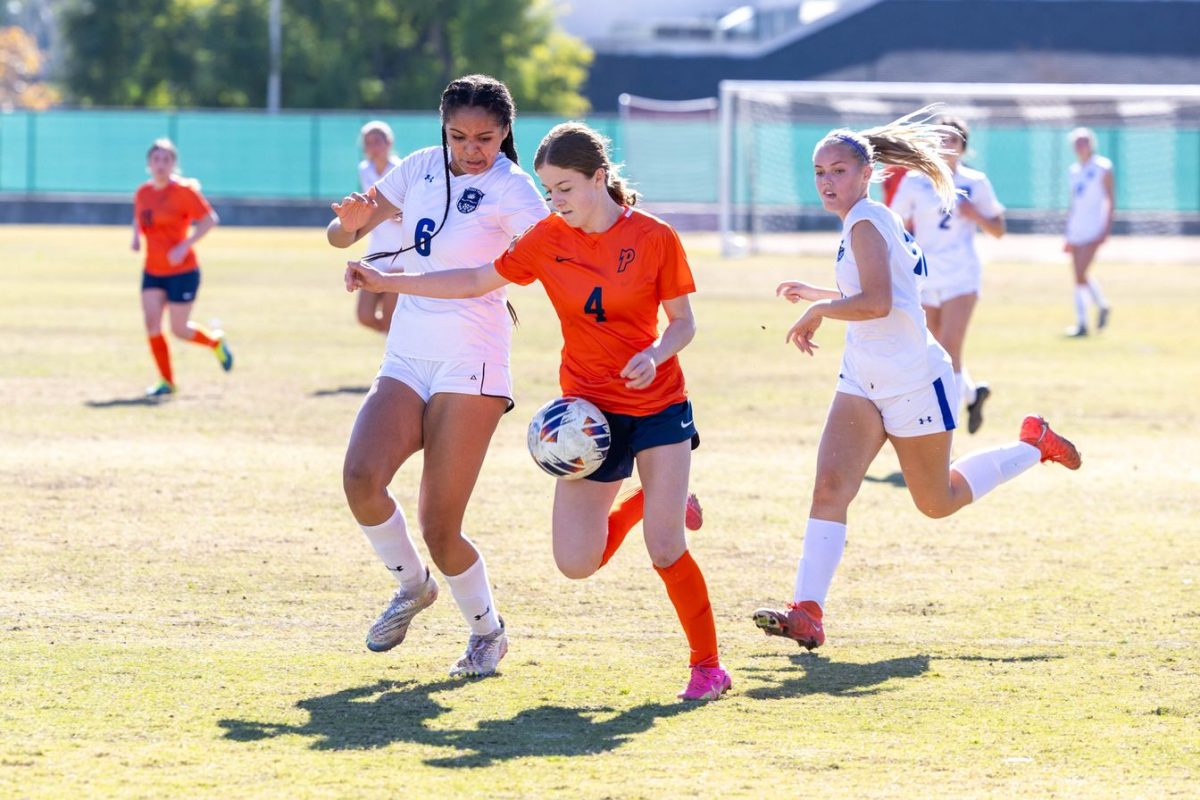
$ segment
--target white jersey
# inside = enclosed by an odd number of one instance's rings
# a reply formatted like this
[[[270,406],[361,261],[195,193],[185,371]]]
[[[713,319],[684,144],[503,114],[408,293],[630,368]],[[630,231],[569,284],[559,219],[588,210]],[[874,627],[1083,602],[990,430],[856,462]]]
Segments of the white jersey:
[[[389,219],[381,223],[367,235],[367,254],[379,252],[388,252],[398,250],[401,246],[402,228],[398,219]],[[365,159],[358,164],[358,172],[361,191],[365,193],[369,188],[375,184],[401,161],[395,154],[389,154],[388,161],[389,165],[383,173],[379,172],[371,161]],[[390,268],[386,259],[374,262],[379,269],[386,271]]]
[[[922,173],[910,171],[906,174],[896,192],[891,207],[902,219],[911,221],[914,235],[927,260],[928,274],[924,288],[941,291],[964,289],[977,291],[981,278],[981,262],[975,245],[976,223],[961,216],[955,208],[946,213],[940,208],[941,201],[930,179]],[[989,180],[984,173],[960,165],[953,176],[959,196],[970,200],[983,218],[991,219],[1001,215],[1006,209],[998,201]]]
[[[892,309],[885,318],[847,322],[846,344],[841,367],[841,377],[857,384],[869,399],[876,400],[895,396],[926,387],[943,374],[950,363],[950,357],[929,331],[920,301],[920,285],[924,278],[925,260],[921,249],[904,228],[900,216],[882,204],[865,197],[856,204],[845,218],[835,269],[838,288],[844,298],[862,293],[861,279],[852,248],[852,230],[859,221],[873,225],[886,242],[892,287]]]
[[[1067,241],[1072,244],[1086,244],[1099,238],[1104,232],[1110,208],[1110,203],[1104,184],[1105,176],[1112,172],[1112,162],[1105,157],[1094,155],[1085,163],[1074,162],[1069,169],[1069,179],[1071,195],[1066,234]]]
[[[418,245],[396,257],[396,265],[409,274],[485,266],[501,254],[515,237],[548,215],[550,210],[528,174],[501,153],[487,173],[450,176],[450,208],[443,227],[435,236],[446,209],[445,175],[442,148],[433,147],[413,152],[376,184],[378,192],[403,212],[403,246]],[[499,289],[479,298],[446,300],[399,295],[387,340],[387,355],[439,361],[475,360],[508,365],[511,340],[511,321],[507,311],[505,290]]]

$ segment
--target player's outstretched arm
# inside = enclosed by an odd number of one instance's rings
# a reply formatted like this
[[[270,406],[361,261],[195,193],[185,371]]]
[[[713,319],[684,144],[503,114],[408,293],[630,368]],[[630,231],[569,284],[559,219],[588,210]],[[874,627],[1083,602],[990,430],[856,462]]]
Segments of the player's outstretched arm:
[[[786,281],[777,285],[776,296],[785,298],[793,304],[802,300],[812,302],[820,300],[833,300],[842,297],[839,290],[815,286],[797,281]]]
[[[439,299],[456,299],[478,297],[507,285],[509,281],[498,274],[491,263],[481,267],[438,271],[421,274],[383,273],[371,266],[358,261],[349,261],[345,273],[345,285],[348,292],[364,289],[371,292],[404,294]]]

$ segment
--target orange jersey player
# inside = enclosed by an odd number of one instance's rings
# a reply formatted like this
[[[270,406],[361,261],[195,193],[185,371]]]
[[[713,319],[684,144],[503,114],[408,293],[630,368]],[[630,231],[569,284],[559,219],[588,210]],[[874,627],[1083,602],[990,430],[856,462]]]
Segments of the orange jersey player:
[[[132,250],[140,250],[142,236],[147,242],[141,293],[145,324],[151,350],[160,374],[160,382],[146,391],[148,397],[159,398],[174,394],[175,388],[168,346],[162,332],[163,310],[168,312],[172,332],[182,340],[211,348],[224,370],[231,370],[233,359],[220,331],[212,332],[189,320],[200,282],[200,272],[193,245],[218,224],[218,218],[193,181],[184,180],[177,174],[177,152],[171,140],[160,139],[154,142],[147,155],[148,168],[152,177],[136,191],[134,207]]]
[[[582,480],[557,482],[553,514],[553,551],[561,572],[574,580],[590,576],[609,560],[633,526],[641,519],[649,555],[664,584],[689,643],[691,678],[679,697],[685,700],[716,700],[732,685],[728,673],[720,666],[714,620],[704,577],[688,550],[685,532],[691,452],[700,443],[677,354],[694,338],[695,324],[688,296],[696,288],[679,238],[666,222],[631,208],[636,200],[609,160],[605,140],[593,130],[575,122],[554,127],[540,145],[533,164],[556,213],[533,226],[493,263],[480,268],[411,275],[387,275],[352,261],[346,271],[347,290],[362,288],[431,297],[474,297],[510,283],[542,283],[559,317],[564,340],[560,378],[563,394],[590,400],[606,414],[612,433],[610,451],[599,469]],[[632,475],[635,463],[643,486],[614,506],[622,481]],[[657,322],[661,306],[669,323],[660,335]]]

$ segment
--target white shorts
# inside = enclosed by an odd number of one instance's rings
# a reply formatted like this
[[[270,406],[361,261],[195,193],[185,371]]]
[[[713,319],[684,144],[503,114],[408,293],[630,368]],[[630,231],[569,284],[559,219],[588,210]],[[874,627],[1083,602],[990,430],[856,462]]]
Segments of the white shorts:
[[[921,436],[954,430],[957,424],[958,390],[952,368],[947,368],[943,374],[927,386],[907,393],[885,398],[871,400],[880,412],[886,434],[900,438],[905,438]],[[839,376],[837,391],[843,393],[871,399],[853,380]]]
[[[445,393],[500,397],[507,399],[509,411],[514,407],[511,375],[508,365],[488,363],[481,361],[440,361],[388,355],[381,365],[378,376],[394,379],[408,386],[427,403],[434,394]]]
[[[933,308],[939,308],[950,300],[962,296],[973,294],[979,295],[979,286],[970,287],[964,286],[951,289],[941,289],[922,287],[920,294],[921,306]]]

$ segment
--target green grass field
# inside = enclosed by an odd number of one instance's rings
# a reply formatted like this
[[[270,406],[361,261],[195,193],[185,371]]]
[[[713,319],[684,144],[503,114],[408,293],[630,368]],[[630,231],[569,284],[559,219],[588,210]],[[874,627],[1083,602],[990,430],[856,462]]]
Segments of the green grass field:
[[[850,543],[827,607],[829,643],[812,656],[758,632],[747,617],[758,604],[788,600],[807,509],[817,439],[836,375],[842,328],[827,324],[816,360],[785,348],[783,335],[799,311],[771,296],[777,280],[794,276],[829,282],[832,259],[721,260],[695,249],[699,335],[683,357],[704,442],[692,470],[707,517],[691,548],[707,575],[733,691],[719,703],[683,706],[673,698],[686,679],[686,648],[659,580],[636,536],[596,578],[574,583],[556,573],[548,541],[552,482],[530,463],[523,441],[529,413],[556,393],[557,324],[537,288],[511,292],[523,320],[514,355],[518,409],[500,425],[466,524],[485,553],[513,644],[499,677],[473,682],[445,678],[466,637],[450,595],[417,620],[403,648],[381,656],[365,651],[362,637],[394,586],[346,511],[339,480],[348,428],[381,356],[382,339],[356,326],[335,253],[317,231],[219,229],[201,247],[206,273],[195,318],[221,318],[238,361],[228,376],[203,349],[173,344],[181,395],[156,407],[137,400],[154,376],[137,304],[139,270],[124,228],[7,228],[0,236],[0,797],[789,797],[1193,797],[1200,793],[1200,366],[1200,264],[1104,263],[1098,268],[1116,308],[1111,330],[1082,342],[1060,338],[1070,314],[1067,265],[992,263],[969,349],[971,370],[995,390],[983,431],[957,441],[957,451],[1011,441],[1024,412],[1038,409],[1084,450],[1081,472],[1041,466],[947,521],[923,519],[896,480],[896,459],[885,449],[851,512]],[[413,509],[419,458],[402,469],[392,489]]]

